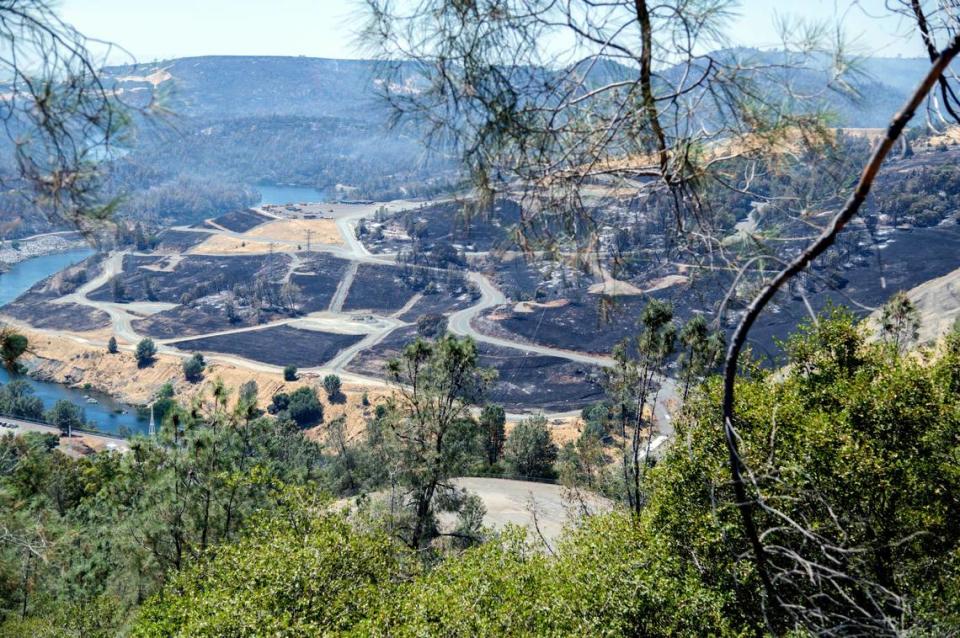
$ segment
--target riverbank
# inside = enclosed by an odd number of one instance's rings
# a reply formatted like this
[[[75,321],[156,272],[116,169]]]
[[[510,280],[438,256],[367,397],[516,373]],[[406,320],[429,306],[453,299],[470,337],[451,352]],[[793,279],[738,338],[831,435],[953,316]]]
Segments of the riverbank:
[[[172,383],[177,401],[189,406],[195,399],[208,400],[213,382],[222,381],[230,393],[230,406],[236,399],[238,387],[251,380],[258,384],[260,408],[265,409],[277,392],[290,392],[304,385],[315,387],[324,409],[324,423],[343,417],[350,433],[362,430],[377,401],[390,392],[383,384],[366,384],[344,379],[343,390],[346,399],[340,403],[331,403],[322,388],[322,379],[319,374],[303,373],[297,382],[285,382],[282,373],[236,365],[214,355],[208,357],[208,364],[201,383],[189,383],[184,377],[182,363],[185,357],[161,353],[151,365],[139,369],[133,354],[134,345],[120,341],[121,351],[113,355],[106,351],[106,342],[112,334],[107,330],[65,336],[57,333],[17,326],[29,340],[31,351],[21,359],[33,378],[76,388],[85,388],[109,395],[121,402],[135,406],[149,404],[164,384]],[[325,426],[321,425],[312,434],[320,436]],[[367,405],[362,401],[365,394],[367,398]]]
[[[13,240],[7,240],[0,243],[0,272],[4,272],[15,264],[37,257],[81,249],[90,247],[86,241],[77,233],[73,231],[65,231],[61,232],[50,233]]]

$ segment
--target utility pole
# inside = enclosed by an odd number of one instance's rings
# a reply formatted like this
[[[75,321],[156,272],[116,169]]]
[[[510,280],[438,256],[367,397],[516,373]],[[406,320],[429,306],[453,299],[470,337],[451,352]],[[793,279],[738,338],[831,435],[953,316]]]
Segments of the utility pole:
[[[311,240],[313,232],[313,230],[308,228],[306,231],[306,240],[307,252],[311,252]]]

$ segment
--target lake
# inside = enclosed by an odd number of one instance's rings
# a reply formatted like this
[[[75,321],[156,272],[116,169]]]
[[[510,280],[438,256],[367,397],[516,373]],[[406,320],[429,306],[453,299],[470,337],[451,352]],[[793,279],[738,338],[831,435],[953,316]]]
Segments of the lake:
[[[323,191],[309,187],[274,185],[256,185],[255,188],[260,192],[261,198],[259,204],[266,205],[280,205],[293,203],[312,202],[319,202],[327,200],[327,194]]]
[[[79,262],[94,253],[92,249],[85,248],[31,258],[20,262],[12,266],[8,272],[0,274],[0,307],[4,306],[18,297],[36,283],[41,280],[69,266]]]
[[[56,383],[40,381],[24,376],[17,376],[29,383],[46,407],[51,407],[57,400],[64,399],[76,404],[85,410],[86,420],[104,432],[116,434],[125,428],[132,432],[145,433],[148,428],[148,419],[140,418],[133,407],[118,402],[107,394],[72,388]],[[0,275],[0,307],[8,304],[39,281],[90,256],[94,251],[90,249],[80,249],[28,259],[16,264],[7,272]],[[0,382],[5,383],[11,379],[10,373],[0,365]],[[87,403],[87,397],[95,399],[98,403]]]

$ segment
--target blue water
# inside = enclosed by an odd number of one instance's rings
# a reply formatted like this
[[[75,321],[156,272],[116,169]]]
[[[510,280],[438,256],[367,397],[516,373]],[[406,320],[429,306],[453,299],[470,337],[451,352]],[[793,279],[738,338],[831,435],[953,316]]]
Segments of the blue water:
[[[0,307],[4,306],[18,297],[39,281],[69,266],[78,263],[94,253],[92,249],[85,248],[27,259],[12,266],[8,272],[0,274]]]
[[[294,186],[270,185],[258,185],[254,187],[261,193],[261,199],[260,204],[271,205],[278,205],[294,203],[321,202],[327,200],[327,194],[323,191],[314,188]]]
[[[84,408],[86,421],[102,431],[117,434],[124,428],[132,432],[147,432],[148,420],[139,417],[134,408],[118,402],[108,395],[91,390],[74,389],[58,383],[40,381],[24,376],[18,376],[29,383],[48,409],[58,400],[65,399]],[[16,264],[7,272],[0,275],[0,307],[12,301],[37,282],[93,254],[92,249],[80,249],[67,252],[32,258]],[[12,375],[0,365],[0,382],[7,383]],[[96,399],[97,403],[87,403],[87,397]]]

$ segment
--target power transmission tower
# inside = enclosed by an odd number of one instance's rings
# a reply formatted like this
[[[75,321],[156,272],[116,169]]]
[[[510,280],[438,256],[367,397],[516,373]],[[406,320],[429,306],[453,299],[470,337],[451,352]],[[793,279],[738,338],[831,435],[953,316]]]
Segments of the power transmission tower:
[[[311,242],[313,231],[312,229],[307,229],[306,232],[306,240],[307,252],[311,252]]]
[[[156,436],[156,429],[154,411],[154,404],[155,403],[151,402],[150,407],[150,419],[148,431],[149,436],[152,438]]]

